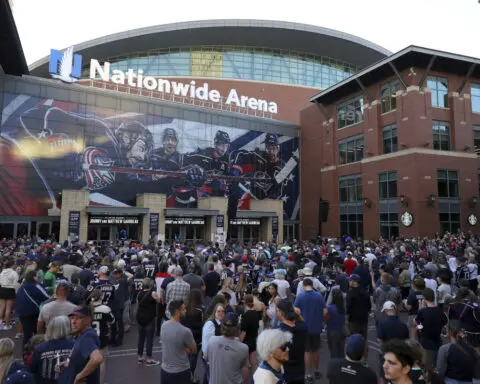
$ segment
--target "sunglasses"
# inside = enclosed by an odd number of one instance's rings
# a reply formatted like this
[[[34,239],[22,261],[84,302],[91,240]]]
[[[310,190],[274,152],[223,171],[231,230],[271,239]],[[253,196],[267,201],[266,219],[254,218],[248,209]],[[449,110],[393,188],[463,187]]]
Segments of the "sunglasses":
[[[286,344],[282,344],[279,348],[284,352],[288,349],[292,348],[291,347],[291,343],[284,343]]]

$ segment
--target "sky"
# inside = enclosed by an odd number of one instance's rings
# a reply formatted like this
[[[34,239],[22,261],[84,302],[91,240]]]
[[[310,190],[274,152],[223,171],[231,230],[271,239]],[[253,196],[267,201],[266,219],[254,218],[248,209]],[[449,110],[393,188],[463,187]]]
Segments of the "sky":
[[[236,1],[214,0],[179,0],[175,1],[135,0],[83,0],[79,1],[65,0],[12,0],[14,15],[28,65],[50,54],[50,49],[61,49],[99,37],[119,32],[148,26],[195,20],[222,19],[251,19],[274,20],[302,23],[334,29],[364,38],[394,52],[398,51],[411,44],[480,58],[480,46],[479,42],[480,0],[474,0],[312,0],[278,1],[268,0],[244,0]]]

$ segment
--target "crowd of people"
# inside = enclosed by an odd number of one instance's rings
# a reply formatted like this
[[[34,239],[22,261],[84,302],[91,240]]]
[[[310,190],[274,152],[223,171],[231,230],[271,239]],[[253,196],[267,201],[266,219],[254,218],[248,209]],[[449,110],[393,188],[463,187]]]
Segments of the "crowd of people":
[[[471,383],[480,378],[480,310],[478,294],[480,239],[469,233],[447,234],[430,238],[422,238],[362,241],[346,237],[341,239],[319,238],[315,241],[293,241],[280,244],[262,242],[248,246],[230,243],[221,248],[218,244],[151,243],[144,245],[129,241],[114,243],[61,243],[36,237],[0,240],[1,265],[0,280],[0,331],[17,327],[17,343],[23,342],[23,365],[14,354],[15,341],[9,338],[0,339],[0,383],[35,383],[39,384],[104,383],[107,349],[123,346],[125,332],[138,332],[137,365],[145,367],[160,365],[161,383],[246,384],[312,383],[323,378],[333,384],[354,383],[445,383],[450,384]],[[157,342],[162,345],[161,361],[155,360],[152,349]],[[328,364],[320,364],[319,351],[328,349]]]

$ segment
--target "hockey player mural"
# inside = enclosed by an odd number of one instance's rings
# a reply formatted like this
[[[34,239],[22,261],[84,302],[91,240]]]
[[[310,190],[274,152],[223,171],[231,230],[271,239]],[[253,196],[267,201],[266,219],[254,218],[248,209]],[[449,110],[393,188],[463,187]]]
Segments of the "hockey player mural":
[[[248,209],[250,199],[283,199],[285,219],[296,220],[298,213],[298,138],[229,127],[202,124],[198,122],[91,107],[80,104],[32,97],[19,94],[4,94],[4,100],[0,136],[0,214],[13,216],[32,215],[46,215],[48,209],[58,206],[57,194],[64,189],[85,189],[90,191],[90,204],[114,206],[135,205],[136,194],[145,193],[166,193],[169,207],[196,207],[199,197],[235,195],[239,202],[238,209]]]

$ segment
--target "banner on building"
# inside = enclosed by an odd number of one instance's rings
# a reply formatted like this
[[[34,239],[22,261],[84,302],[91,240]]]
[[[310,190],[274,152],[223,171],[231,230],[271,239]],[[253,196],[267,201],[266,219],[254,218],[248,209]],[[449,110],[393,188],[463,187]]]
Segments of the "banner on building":
[[[150,229],[150,237],[152,238],[156,236],[158,234],[159,230],[159,214],[157,213],[150,213],[149,227]]]
[[[68,235],[72,241],[73,239],[79,238],[80,226],[80,211],[70,211],[69,213],[68,226]]]

